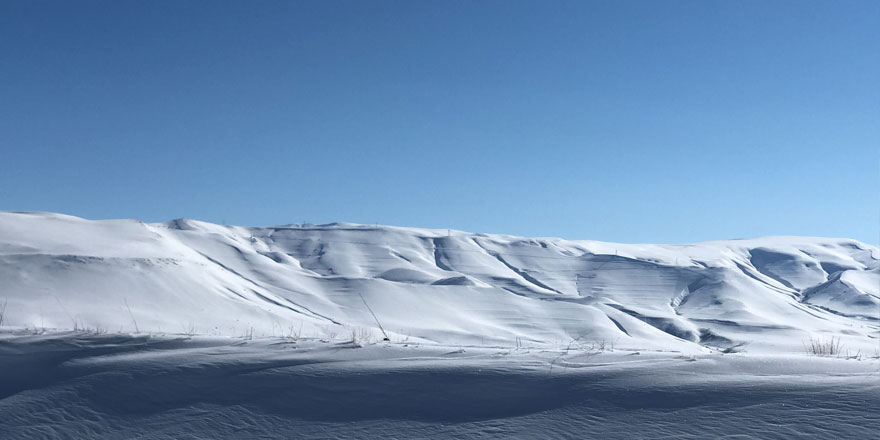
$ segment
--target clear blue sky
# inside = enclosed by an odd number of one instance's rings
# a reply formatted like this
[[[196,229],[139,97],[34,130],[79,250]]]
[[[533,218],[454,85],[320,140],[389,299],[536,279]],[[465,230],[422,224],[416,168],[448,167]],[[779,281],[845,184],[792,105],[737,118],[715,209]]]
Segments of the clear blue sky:
[[[778,234],[846,236],[877,244],[880,176],[880,1],[649,1],[561,2],[473,1],[231,2],[209,1],[6,1],[0,2],[0,210],[48,210],[92,218],[136,217],[151,222],[183,217],[245,225],[345,221],[628,242],[681,242]]]

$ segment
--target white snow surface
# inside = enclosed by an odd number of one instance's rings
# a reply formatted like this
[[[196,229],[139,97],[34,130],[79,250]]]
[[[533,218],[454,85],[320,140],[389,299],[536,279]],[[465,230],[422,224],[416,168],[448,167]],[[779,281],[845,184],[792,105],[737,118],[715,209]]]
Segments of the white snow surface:
[[[0,212],[0,439],[437,438],[875,438],[880,426],[880,249],[851,239],[778,237],[673,245],[621,244],[381,226],[342,224],[247,228],[184,220],[149,224],[134,220],[91,221],[59,214]],[[837,346],[837,354],[816,357],[805,348],[814,344]],[[385,342],[370,309],[391,339]]]
[[[618,350],[574,345],[552,349],[529,347],[451,347],[438,344],[330,342],[307,338],[276,338],[182,337],[71,332],[35,334],[33,330],[0,333],[0,439],[144,439],[430,438],[615,439],[662,438],[873,439],[880,428],[880,376],[877,358],[852,359],[795,354],[783,356],[746,353],[684,355],[672,352]]]
[[[17,327],[177,333],[225,336],[277,336],[293,334],[342,340],[357,332],[366,340],[383,337],[363,301],[367,301],[392,341],[410,340],[443,344],[560,346],[573,340],[610,344],[620,348],[701,352],[743,344],[751,352],[803,352],[805,340],[836,337],[849,349],[871,351],[877,344],[880,321],[880,248],[846,238],[771,237],[677,245],[629,244],[467,233],[458,231],[348,224],[253,227],[223,226],[184,218],[159,224],[128,220],[93,221],[60,214],[33,212],[0,212],[0,303],[7,302],[3,325]]]

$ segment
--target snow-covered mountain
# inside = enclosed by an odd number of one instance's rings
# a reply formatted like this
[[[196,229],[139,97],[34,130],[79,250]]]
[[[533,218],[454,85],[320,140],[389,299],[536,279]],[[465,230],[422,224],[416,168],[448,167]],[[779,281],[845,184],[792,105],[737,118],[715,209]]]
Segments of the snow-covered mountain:
[[[842,337],[847,347],[876,347],[880,321],[880,248],[846,238],[773,237],[676,245],[639,245],[467,233],[458,231],[347,224],[238,227],[181,219],[158,224],[133,220],[91,221],[60,214],[1,212],[0,217],[0,305],[6,303],[2,325],[56,328],[82,327],[109,331],[187,333],[230,335],[300,335],[343,339],[353,331],[382,338],[367,303],[392,339],[434,341],[446,344],[563,345],[578,341],[639,349],[704,350],[746,343],[749,350],[801,351],[808,338]]]

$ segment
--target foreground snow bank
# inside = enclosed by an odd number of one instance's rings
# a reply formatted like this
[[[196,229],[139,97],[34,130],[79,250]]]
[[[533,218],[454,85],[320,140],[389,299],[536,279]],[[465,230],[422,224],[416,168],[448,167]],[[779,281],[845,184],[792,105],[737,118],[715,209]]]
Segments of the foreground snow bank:
[[[198,337],[188,338],[135,335],[97,335],[74,332],[35,335],[9,331],[0,336],[0,439],[72,438],[292,438],[296,437],[411,438],[437,435],[476,438],[629,438],[669,436],[703,438],[738,435],[765,438],[870,438],[880,430],[880,363],[868,357],[856,359],[716,353],[685,355],[681,353],[590,348],[550,350],[525,346],[518,349],[393,343],[360,345],[307,339]]]

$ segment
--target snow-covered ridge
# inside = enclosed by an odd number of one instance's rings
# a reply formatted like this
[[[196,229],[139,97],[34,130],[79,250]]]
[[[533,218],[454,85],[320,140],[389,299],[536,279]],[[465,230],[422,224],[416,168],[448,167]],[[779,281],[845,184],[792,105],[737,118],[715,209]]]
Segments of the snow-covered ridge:
[[[273,335],[296,333],[340,338],[353,329],[381,335],[361,296],[367,301],[392,339],[418,339],[445,343],[508,344],[517,339],[538,345],[566,343],[571,340],[602,341],[636,349],[702,350],[747,343],[750,350],[802,350],[803,341],[812,337],[841,336],[849,347],[874,347],[880,324],[880,248],[846,238],[773,237],[676,245],[641,245],[468,233],[456,231],[349,224],[236,227],[183,219],[158,224],[133,220],[91,221],[61,214],[0,212],[0,304],[7,303],[2,325],[57,328],[86,327],[110,331]]]

